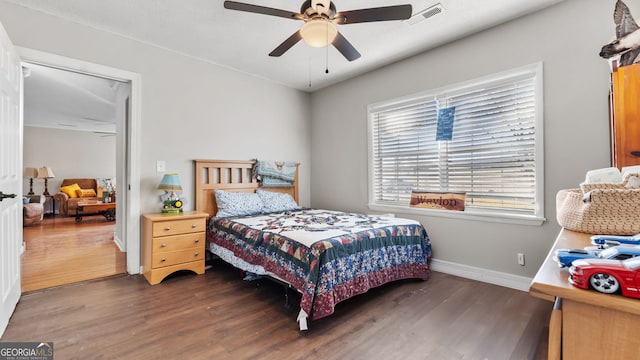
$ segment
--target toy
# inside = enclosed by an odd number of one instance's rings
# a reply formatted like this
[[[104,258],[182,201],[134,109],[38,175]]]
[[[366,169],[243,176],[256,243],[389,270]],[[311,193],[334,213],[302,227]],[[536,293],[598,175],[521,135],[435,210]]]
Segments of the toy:
[[[634,257],[626,260],[590,259],[583,259],[575,260],[569,270],[570,274],[569,281],[571,284],[579,288],[586,289],[592,288],[600,293],[611,294],[619,292],[625,297],[640,298],[640,257]]]
[[[182,207],[183,203],[181,200],[177,199],[166,199],[168,200],[164,200],[163,205],[162,213],[182,213],[183,211]]]
[[[595,235],[591,236],[591,243],[601,248],[605,248],[609,246],[624,244],[633,245],[640,245],[640,233],[632,236],[607,235]]]
[[[592,258],[623,260],[640,255],[640,246],[624,246],[615,246],[604,249],[589,250],[585,249],[558,249],[555,254],[554,259],[559,265],[561,267],[569,267],[574,260]]]

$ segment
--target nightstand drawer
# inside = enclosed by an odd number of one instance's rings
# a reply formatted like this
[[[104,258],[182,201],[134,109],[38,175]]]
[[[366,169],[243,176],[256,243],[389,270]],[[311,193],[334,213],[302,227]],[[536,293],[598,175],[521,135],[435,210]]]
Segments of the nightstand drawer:
[[[167,221],[153,222],[152,237],[163,236],[168,236],[172,235],[189,233],[198,232],[204,232],[206,224],[206,219],[202,218],[199,219],[196,218],[192,219],[184,219]]]
[[[205,233],[200,231],[199,233],[195,233],[154,238],[153,243],[152,250],[154,253],[159,252],[173,251],[178,250],[192,248],[197,248],[204,250]]]
[[[156,268],[178,264],[204,259],[204,252],[199,248],[191,248],[187,249],[167,252],[158,253],[154,253],[152,259],[152,267]]]

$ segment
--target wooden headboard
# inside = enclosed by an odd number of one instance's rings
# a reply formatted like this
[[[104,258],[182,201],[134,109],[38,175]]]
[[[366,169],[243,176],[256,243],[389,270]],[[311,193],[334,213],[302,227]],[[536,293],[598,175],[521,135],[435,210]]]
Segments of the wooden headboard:
[[[298,193],[298,170],[299,164],[296,165],[295,179],[292,187],[283,188],[281,187],[263,187],[253,176],[252,172],[256,161],[254,160],[244,161],[240,160],[236,161],[230,160],[194,160],[195,170],[195,206],[197,211],[205,212],[214,217],[217,212],[217,206],[215,200],[214,191],[217,189],[230,191],[254,192],[258,188],[276,192],[287,193],[291,195],[297,203],[299,202]]]

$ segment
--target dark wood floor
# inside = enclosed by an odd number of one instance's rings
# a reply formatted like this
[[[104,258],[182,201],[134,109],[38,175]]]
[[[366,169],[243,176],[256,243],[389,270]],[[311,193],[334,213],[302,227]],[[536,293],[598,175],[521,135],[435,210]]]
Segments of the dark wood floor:
[[[296,323],[297,307],[285,308],[282,287],[263,279],[258,284],[242,281],[237,270],[219,261],[214,261],[211,269],[199,276],[188,273],[176,273],[158,285],[151,286],[140,276],[120,276],[30,293],[22,297],[1,341],[53,341],[56,359],[329,359],[545,359],[546,330],[551,304],[535,298],[523,292],[434,272],[428,281],[403,281],[386,285],[338,305],[333,316],[310,323],[310,331],[300,332]],[[292,301],[296,305],[300,296],[294,293]]]

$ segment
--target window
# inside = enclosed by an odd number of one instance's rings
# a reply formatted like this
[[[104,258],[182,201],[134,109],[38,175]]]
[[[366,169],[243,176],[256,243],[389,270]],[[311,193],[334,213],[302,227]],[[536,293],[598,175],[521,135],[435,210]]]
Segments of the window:
[[[465,212],[454,216],[466,216],[470,215],[535,220],[540,224],[543,219],[542,92],[542,64],[533,65],[468,82],[369,106],[370,148],[369,202],[371,208],[383,210],[399,206],[408,208],[412,190],[466,192]],[[438,110],[453,107],[454,117],[451,140],[435,140],[438,129]]]

